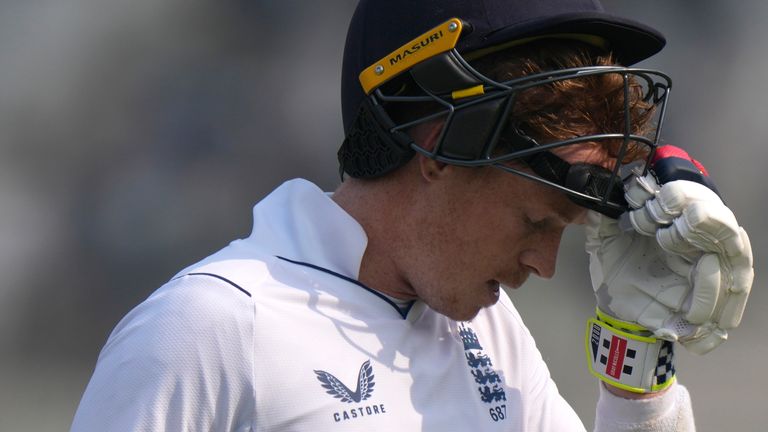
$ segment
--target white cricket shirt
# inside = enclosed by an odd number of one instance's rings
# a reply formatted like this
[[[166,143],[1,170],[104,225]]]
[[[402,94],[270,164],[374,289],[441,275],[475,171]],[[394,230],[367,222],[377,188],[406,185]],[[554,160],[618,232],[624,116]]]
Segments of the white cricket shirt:
[[[417,301],[405,312],[379,293],[355,281],[368,239],[360,225],[317,187],[302,179],[283,184],[254,208],[254,227],[250,238],[235,241],[222,250],[183,271],[130,312],[114,329],[101,353],[74,420],[72,431],[363,431],[584,431],[573,409],[562,399],[532,338],[506,294],[493,306],[483,310],[471,322],[455,322]],[[636,414],[629,402],[603,394],[600,404],[612,404]],[[646,404],[633,423],[658,414]]]

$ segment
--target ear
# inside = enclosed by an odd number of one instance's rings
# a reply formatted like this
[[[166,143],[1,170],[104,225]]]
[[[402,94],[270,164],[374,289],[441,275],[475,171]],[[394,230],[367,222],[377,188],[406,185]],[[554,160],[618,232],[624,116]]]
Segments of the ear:
[[[421,175],[426,181],[430,182],[436,180],[446,171],[449,166],[445,163],[439,162],[424,155],[417,152],[416,158],[417,158]]]
[[[416,144],[420,147],[428,151],[432,151],[436,145],[442,130],[442,123],[438,121],[433,121],[414,127],[409,133]],[[418,161],[420,172],[423,178],[428,181],[435,180],[445,169],[447,164],[436,161],[422,154],[417,152],[416,157]]]

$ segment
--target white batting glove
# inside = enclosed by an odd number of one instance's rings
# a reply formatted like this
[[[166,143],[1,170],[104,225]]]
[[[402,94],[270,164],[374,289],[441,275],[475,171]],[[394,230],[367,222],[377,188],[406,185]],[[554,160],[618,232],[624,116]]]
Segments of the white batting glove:
[[[740,323],[753,279],[752,252],[748,236],[716,193],[701,184],[685,180],[675,180],[659,186],[651,174],[644,177],[634,176],[626,186],[626,199],[634,210],[617,221],[591,211],[586,231],[587,235],[586,249],[590,256],[590,271],[599,309],[606,314],[624,321],[642,326],[659,339],[681,342],[689,351],[701,354],[707,353],[727,339],[727,329],[736,327]]]

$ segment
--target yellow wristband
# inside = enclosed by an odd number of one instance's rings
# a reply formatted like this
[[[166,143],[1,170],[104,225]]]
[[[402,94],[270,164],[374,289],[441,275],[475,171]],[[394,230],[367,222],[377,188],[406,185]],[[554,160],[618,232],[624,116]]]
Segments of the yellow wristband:
[[[604,314],[598,310],[598,318],[588,319],[585,341],[589,370],[593,375],[610,385],[636,393],[656,392],[665,389],[674,383],[675,377],[673,342],[634,333],[648,333],[644,328],[612,318],[606,319]]]

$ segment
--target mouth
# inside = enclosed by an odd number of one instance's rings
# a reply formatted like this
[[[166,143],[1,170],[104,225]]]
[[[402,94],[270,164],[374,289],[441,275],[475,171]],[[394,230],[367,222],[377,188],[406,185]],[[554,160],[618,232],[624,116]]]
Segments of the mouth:
[[[495,280],[490,280],[486,283],[491,302],[493,305],[499,299],[501,286],[500,282]]]
[[[500,290],[500,286],[501,286],[500,282],[496,280],[490,280],[486,283],[488,287],[492,292],[497,292]]]

